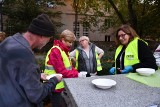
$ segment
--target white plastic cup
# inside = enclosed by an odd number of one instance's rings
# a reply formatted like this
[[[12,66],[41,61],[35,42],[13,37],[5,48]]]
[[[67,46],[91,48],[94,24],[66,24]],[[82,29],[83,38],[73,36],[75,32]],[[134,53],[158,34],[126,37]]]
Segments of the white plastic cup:
[[[80,71],[80,74],[79,72],[78,77],[86,77],[87,72],[85,71]]]

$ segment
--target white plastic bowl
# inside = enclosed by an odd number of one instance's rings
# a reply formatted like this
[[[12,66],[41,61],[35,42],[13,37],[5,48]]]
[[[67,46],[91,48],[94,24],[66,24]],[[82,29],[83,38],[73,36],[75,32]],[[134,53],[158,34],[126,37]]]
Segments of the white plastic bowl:
[[[116,81],[115,81],[111,79],[107,79],[101,78],[103,79],[96,79],[92,80],[92,83],[97,87],[102,89],[106,89],[110,88],[115,85],[116,85]]]
[[[46,77],[47,81],[48,80],[53,77],[57,75],[60,75],[62,78],[62,74],[52,74]]]
[[[155,73],[155,69],[149,68],[139,68],[135,70],[137,71],[136,72],[141,75],[145,76],[149,76]]]

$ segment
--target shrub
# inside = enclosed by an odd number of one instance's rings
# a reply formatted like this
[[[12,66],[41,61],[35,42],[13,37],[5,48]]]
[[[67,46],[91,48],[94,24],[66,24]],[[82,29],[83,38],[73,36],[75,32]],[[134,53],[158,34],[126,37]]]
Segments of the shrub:
[[[109,73],[108,72],[110,68],[111,68],[114,63],[114,56],[115,52],[114,49],[112,50],[105,50],[104,56],[102,57],[101,62],[103,68],[101,76],[102,75],[108,75]]]

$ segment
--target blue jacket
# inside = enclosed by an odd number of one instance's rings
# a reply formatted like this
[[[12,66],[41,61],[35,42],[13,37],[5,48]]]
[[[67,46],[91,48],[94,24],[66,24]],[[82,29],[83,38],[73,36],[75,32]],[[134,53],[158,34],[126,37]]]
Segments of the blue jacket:
[[[13,36],[11,36],[5,39],[0,45],[0,107],[42,107],[42,101],[48,94],[50,92],[54,89],[58,81],[56,78],[51,79],[47,82],[43,83],[40,82],[40,71],[39,67],[36,62],[36,60],[28,42],[26,40],[21,34],[18,33]]]

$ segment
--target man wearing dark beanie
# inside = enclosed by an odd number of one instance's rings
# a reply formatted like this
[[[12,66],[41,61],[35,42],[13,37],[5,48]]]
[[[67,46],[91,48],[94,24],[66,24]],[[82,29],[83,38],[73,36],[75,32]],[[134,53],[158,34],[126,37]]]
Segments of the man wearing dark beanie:
[[[43,103],[42,102],[45,97],[55,89],[56,85],[62,80],[62,76],[58,75],[47,80],[45,74],[41,74],[40,69],[41,68],[37,65],[35,57],[32,51],[32,49],[37,48],[42,48],[49,41],[51,37],[55,35],[55,28],[53,24],[49,18],[47,14],[42,14],[33,19],[28,29],[28,31],[23,34],[17,33],[14,35],[6,38],[0,45],[0,76],[1,74],[0,83],[1,86],[0,91],[0,96],[2,96],[0,101],[0,105],[3,107],[43,107]],[[40,79],[47,81],[41,84]]]
[[[48,16],[46,14],[42,14],[37,17],[38,18],[33,19],[33,20],[28,29],[28,31],[34,34],[40,35],[48,37],[50,37],[54,35],[55,35],[55,28]]]

